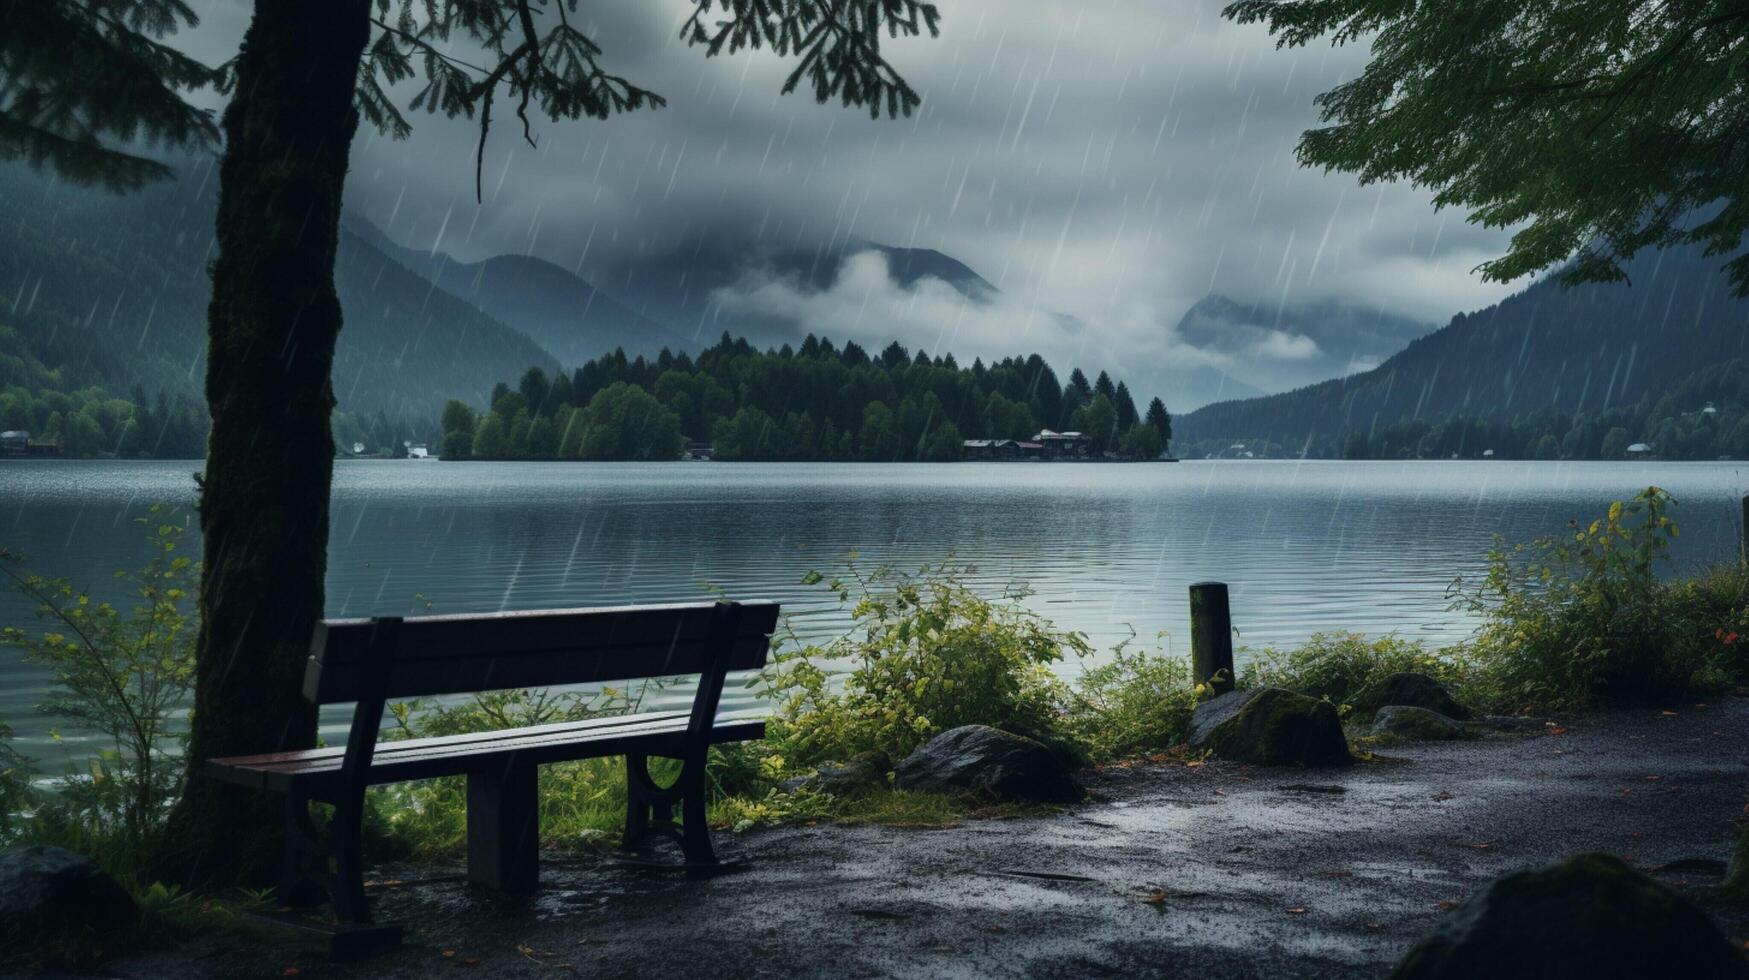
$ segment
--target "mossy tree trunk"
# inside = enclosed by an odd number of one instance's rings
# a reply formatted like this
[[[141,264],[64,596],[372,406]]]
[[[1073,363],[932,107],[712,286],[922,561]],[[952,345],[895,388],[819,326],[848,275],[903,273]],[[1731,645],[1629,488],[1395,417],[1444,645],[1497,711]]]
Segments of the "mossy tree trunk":
[[[171,819],[165,850],[166,867],[183,879],[208,883],[271,880],[281,823],[276,798],[215,783],[202,772],[204,759],[311,746],[316,717],[300,690],[312,627],[322,614],[333,454],[331,366],[342,318],[333,279],[343,188],[357,118],[352,95],[369,29],[369,0],[335,0],[314,13],[306,0],[258,0],[239,55],[235,91],[225,112],[206,384],[212,426],[200,505],[205,567],[188,788]]]

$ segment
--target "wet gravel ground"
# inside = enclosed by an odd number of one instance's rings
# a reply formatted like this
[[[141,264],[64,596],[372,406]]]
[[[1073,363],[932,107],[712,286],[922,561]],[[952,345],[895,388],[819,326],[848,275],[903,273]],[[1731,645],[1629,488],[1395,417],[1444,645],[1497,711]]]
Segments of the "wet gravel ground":
[[[521,904],[477,894],[441,869],[383,869],[404,884],[376,888],[373,899],[383,916],[409,927],[405,947],[362,962],[333,967],[315,947],[227,935],[113,964],[105,972],[116,976],[417,977],[453,975],[687,977],[791,976],[1012,976],[1379,977],[1455,903],[1498,874],[1586,850],[1614,852],[1682,891],[1716,885],[1749,801],[1749,698],[1707,705],[1679,705],[1587,717],[1535,734],[1380,749],[1377,760],[1342,771],[1262,770],[1227,764],[1144,763],[1093,774],[1089,802],[1047,817],[969,822],[948,830],[821,826],[718,835],[721,851],[746,863],[741,870],[702,881],[631,868],[610,857],[550,857],[539,896]],[[1749,906],[1708,907],[1727,935],[1749,941]]]

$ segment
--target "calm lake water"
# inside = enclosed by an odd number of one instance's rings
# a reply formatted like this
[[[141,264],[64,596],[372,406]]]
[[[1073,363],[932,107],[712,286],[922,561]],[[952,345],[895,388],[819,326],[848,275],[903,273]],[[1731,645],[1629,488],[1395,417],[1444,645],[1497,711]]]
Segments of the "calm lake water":
[[[1654,483],[1678,497],[1678,568],[1735,556],[1749,463],[1322,462],[1186,462],[1173,465],[974,464],[450,464],[428,461],[341,461],[336,468],[328,582],[328,614],[339,616],[483,611],[698,599],[720,588],[733,597],[780,599],[802,636],[824,636],[845,624],[835,598],[799,583],[810,569],[829,573],[854,552],[864,565],[957,561],[973,564],[976,587],[994,593],[1024,585],[1030,606],[1103,648],[1134,634],[1188,656],[1186,586],[1205,579],[1228,581],[1242,645],[1293,644],[1319,631],[1352,630],[1446,643],[1466,636],[1474,623],[1448,609],[1447,588],[1455,576],[1477,573],[1495,533],[1518,539],[1550,534]],[[0,462],[0,546],[29,557],[29,568],[102,591],[113,572],[144,560],[142,529],[130,522],[154,502],[190,507],[194,498],[190,462]],[[81,739],[54,747],[44,733],[55,721],[34,713],[47,679],[0,648],[0,717],[12,722],[22,749],[44,757],[81,752]],[[25,625],[31,612],[20,596],[0,595],[0,623]]]

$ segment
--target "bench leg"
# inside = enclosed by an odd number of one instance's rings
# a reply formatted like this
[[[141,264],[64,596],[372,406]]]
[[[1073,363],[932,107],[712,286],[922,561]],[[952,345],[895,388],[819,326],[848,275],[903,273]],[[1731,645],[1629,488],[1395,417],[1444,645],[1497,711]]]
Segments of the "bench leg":
[[[683,792],[681,803],[682,815],[683,851],[689,865],[715,865],[717,860],[711,840],[706,808],[705,766],[702,759],[695,763],[688,761],[682,776]]]
[[[364,791],[348,792],[337,805],[329,831],[335,867],[331,896],[338,920],[346,925],[367,925],[371,923],[371,916],[364,890],[364,869],[362,851],[362,835]]]
[[[688,865],[713,865],[718,862],[711,842],[706,812],[707,794],[704,759],[684,761],[680,778],[674,785],[664,788],[658,787],[649,775],[647,755],[632,753],[626,756],[628,795],[628,809],[622,847],[631,849],[653,834],[668,836],[680,843]],[[681,809],[681,824],[677,828],[673,819],[676,805]]]
[[[530,894],[538,884],[539,817],[538,808],[538,766],[513,766],[494,772],[469,774],[467,806],[468,836],[468,874],[470,881],[510,894]]]

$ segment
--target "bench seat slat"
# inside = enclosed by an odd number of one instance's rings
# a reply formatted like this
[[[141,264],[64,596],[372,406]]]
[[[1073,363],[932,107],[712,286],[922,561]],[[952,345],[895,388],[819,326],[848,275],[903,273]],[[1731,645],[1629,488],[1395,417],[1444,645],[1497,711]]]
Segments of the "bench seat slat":
[[[368,772],[368,783],[375,784],[459,774],[499,767],[513,756],[515,765],[532,765],[636,752],[654,752],[677,747],[687,728],[687,712],[668,711],[466,734],[380,743]],[[322,749],[211,760],[207,772],[222,781],[283,792],[295,783],[316,791],[340,778],[344,749]],[[712,729],[712,742],[754,740],[764,735],[764,721],[719,721]]]

